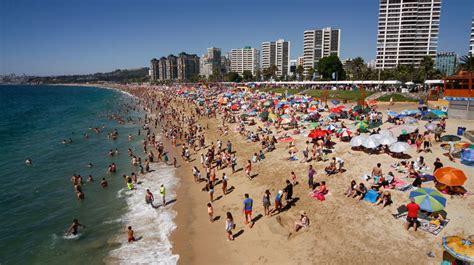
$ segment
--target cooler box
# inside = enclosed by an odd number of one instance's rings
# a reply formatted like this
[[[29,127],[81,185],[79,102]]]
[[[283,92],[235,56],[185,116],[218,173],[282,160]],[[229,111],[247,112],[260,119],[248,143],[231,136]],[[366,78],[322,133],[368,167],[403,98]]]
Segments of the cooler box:
[[[465,130],[466,130],[466,127],[458,127],[457,130],[457,134],[458,136],[462,136],[463,135]]]

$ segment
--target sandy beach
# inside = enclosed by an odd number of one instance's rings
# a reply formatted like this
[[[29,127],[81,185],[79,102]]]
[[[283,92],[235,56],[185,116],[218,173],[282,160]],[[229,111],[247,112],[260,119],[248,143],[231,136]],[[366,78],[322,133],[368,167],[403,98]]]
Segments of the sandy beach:
[[[207,214],[208,193],[203,190],[205,183],[194,183],[191,167],[196,166],[201,169],[199,155],[206,150],[191,152],[191,162],[178,159],[177,175],[180,179],[176,202],[173,206],[177,213],[176,221],[177,227],[172,235],[173,253],[179,255],[179,264],[282,264],[340,264],[344,263],[359,264],[439,264],[443,258],[442,237],[452,235],[470,236],[474,234],[474,199],[472,195],[462,197],[446,196],[448,201],[445,210],[448,214],[449,223],[437,236],[424,231],[404,230],[404,218],[397,219],[393,216],[399,207],[408,203],[409,191],[391,191],[393,203],[383,209],[365,201],[348,198],[344,195],[351,181],[370,183],[361,179],[361,175],[368,174],[377,163],[381,163],[383,172],[392,171],[399,176],[390,165],[402,159],[396,159],[386,154],[371,155],[364,152],[351,150],[350,144],[333,137],[335,148],[328,158],[337,157],[344,159],[346,172],[328,176],[323,172],[329,161],[303,163],[288,160],[287,143],[278,143],[274,151],[265,153],[265,159],[252,165],[252,172],[257,175],[250,181],[242,169],[246,161],[261,149],[260,143],[250,142],[236,132],[237,124],[230,124],[229,135],[220,135],[217,130],[221,123],[219,118],[201,118],[198,123],[207,129],[205,133],[207,145],[220,139],[224,143],[231,141],[237,156],[237,172],[233,175],[229,167],[216,172],[219,180],[225,171],[229,177],[228,187],[233,187],[230,193],[223,195],[220,184],[216,185],[213,204],[216,221],[210,224]],[[294,204],[288,209],[270,217],[264,216],[262,197],[265,190],[270,190],[272,200],[277,192],[285,187],[285,180],[290,179],[290,171],[296,172],[298,184],[294,188]],[[407,153],[412,161],[422,154],[432,172],[434,159],[439,157],[444,165],[462,169],[468,177],[474,176],[473,169],[460,163],[458,158],[455,163],[450,161],[438,142],[433,144],[432,152],[419,154],[412,147]],[[325,201],[318,201],[311,197],[307,183],[307,171],[310,164],[316,169],[315,182],[325,181],[329,191]],[[244,224],[243,201],[245,192],[254,200],[253,216],[255,223],[252,228]],[[234,231],[235,241],[227,242],[225,228],[225,214],[228,210],[232,212],[236,226]],[[446,134],[455,134],[459,124],[472,129],[474,122],[447,119]],[[305,211],[311,222],[310,227],[294,232],[294,223],[301,211]],[[395,111],[418,108],[416,103],[397,103],[389,109]],[[293,135],[297,149],[303,150],[307,134]],[[469,191],[474,190],[473,180],[469,178],[463,186]],[[389,106],[380,102],[378,111],[385,113]],[[433,182],[425,182],[422,187],[434,187]],[[170,157],[179,156],[176,148]],[[166,151],[173,148],[165,141]],[[385,129],[391,124],[384,123],[380,128]],[[426,121],[420,121],[419,127],[423,128]],[[172,103],[176,106],[184,104],[180,101]],[[251,131],[256,129],[256,126],[248,126]],[[278,134],[281,130],[273,130]]]

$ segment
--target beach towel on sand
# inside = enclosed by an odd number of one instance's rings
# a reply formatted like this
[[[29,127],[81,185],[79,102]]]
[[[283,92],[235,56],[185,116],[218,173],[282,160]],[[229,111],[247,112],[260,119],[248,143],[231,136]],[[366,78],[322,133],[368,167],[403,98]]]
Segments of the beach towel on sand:
[[[318,192],[319,193],[314,193],[313,192],[312,197],[320,201],[324,201],[325,200],[325,196],[322,194]]]
[[[368,190],[363,199],[366,201],[373,203],[375,203],[377,200],[379,196],[379,195],[376,191],[372,190]]]
[[[418,228],[423,231],[430,233],[434,235],[438,235],[447,225],[450,221],[450,219],[446,219],[442,221],[440,225],[436,225],[432,223],[429,222],[431,221],[423,218],[420,218],[420,215],[418,215],[418,220],[419,224]],[[397,219],[402,221],[405,222],[407,214],[407,212],[403,212],[403,213],[394,214],[393,216]]]

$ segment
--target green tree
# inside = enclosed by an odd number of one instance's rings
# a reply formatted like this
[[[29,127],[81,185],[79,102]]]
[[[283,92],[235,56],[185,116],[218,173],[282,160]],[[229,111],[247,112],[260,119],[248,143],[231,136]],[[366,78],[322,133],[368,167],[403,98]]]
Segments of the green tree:
[[[419,75],[423,78],[423,81],[429,79],[431,79],[435,72],[434,69],[434,63],[433,59],[429,56],[426,56],[422,58],[418,71],[419,71]]]
[[[460,62],[458,66],[458,71],[467,71],[474,72],[474,57],[471,55],[465,55],[460,57]]]
[[[256,73],[255,77],[256,81],[261,81],[261,76],[262,78],[261,71],[259,68],[257,71],[256,69]]]
[[[315,72],[315,70],[312,66],[311,68],[309,68],[305,77],[305,80],[312,80]]]
[[[356,57],[356,58],[352,60],[351,65],[352,74],[354,79],[356,80],[360,80],[364,79],[365,74],[366,76],[367,67],[364,61],[361,57]]]
[[[243,72],[243,80],[247,82],[251,81],[253,80],[253,76],[251,72],[252,71],[246,70],[244,71]]]
[[[332,76],[333,72],[337,74],[337,79],[340,80],[344,80],[345,78],[345,73],[341,62],[338,57],[339,56],[334,55],[330,55],[330,56],[322,58],[320,60],[317,66],[317,69],[322,78],[326,80],[330,80]]]
[[[231,72],[227,73],[227,81],[232,82],[241,82],[242,80],[241,76],[236,72]]]
[[[304,67],[302,65],[298,65],[296,69],[296,73],[298,77],[298,80],[302,80],[303,78],[304,71]]]
[[[276,65],[271,65],[270,67],[266,68],[263,69],[262,73],[265,80],[268,80],[273,77],[275,80],[276,78],[276,72],[278,69]]]

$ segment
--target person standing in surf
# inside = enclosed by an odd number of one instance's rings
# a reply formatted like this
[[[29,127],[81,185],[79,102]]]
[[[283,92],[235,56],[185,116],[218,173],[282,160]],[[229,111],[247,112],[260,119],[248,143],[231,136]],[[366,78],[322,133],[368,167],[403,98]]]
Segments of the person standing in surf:
[[[87,227],[83,225],[78,222],[78,219],[74,219],[73,222],[68,229],[65,234],[68,235],[77,235],[78,231],[78,229],[81,225],[84,229],[85,228]]]
[[[162,198],[163,206],[166,206],[166,200],[165,198],[166,190],[163,184],[160,187],[160,194]]]
[[[145,201],[146,203],[151,205],[153,207],[154,196],[153,195],[148,188],[146,191],[145,197]]]

